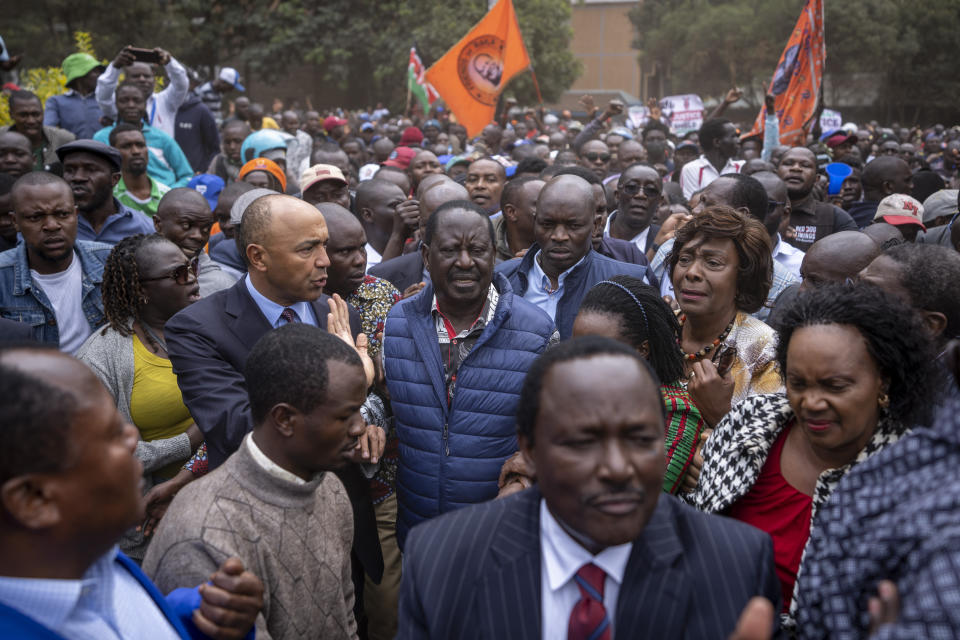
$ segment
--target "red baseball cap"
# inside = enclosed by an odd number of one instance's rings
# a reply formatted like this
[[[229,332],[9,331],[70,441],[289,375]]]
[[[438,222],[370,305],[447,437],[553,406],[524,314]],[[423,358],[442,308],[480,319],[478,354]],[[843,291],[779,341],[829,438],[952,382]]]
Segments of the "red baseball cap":
[[[327,117],[324,121],[324,129],[328,132],[332,131],[335,127],[346,125],[348,121],[331,115]]]
[[[386,166],[398,168],[403,170],[407,170],[413,158],[414,158],[418,150],[408,147],[401,146],[394,149],[391,153],[387,161],[383,163]]]

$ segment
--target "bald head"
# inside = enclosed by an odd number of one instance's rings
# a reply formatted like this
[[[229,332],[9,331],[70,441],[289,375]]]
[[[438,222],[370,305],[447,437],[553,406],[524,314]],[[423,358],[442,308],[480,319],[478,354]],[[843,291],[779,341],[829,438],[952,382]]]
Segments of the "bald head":
[[[895,226],[888,223],[878,221],[871,224],[864,229],[862,233],[871,238],[880,247],[882,251],[892,246],[903,244],[905,240],[900,230]]]
[[[205,197],[199,192],[186,186],[169,190],[160,200],[155,217],[166,218],[174,215],[178,209],[184,206],[195,206],[205,208],[209,212],[209,204]]]
[[[766,170],[753,173],[752,177],[761,183],[770,198],[781,203],[787,199],[787,187],[783,180],[775,173]]]
[[[571,175],[560,175],[547,182],[540,192],[536,211],[548,211],[561,203],[567,203],[578,210],[587,211],[592,218],[595,208],[595,197],[591,184],[579,176]]]
[[[830,235],[814,243],[806,253],[801,265],[802,289],[815,288],[830,282],[843,282],[848,278],[853,278],[875,258],[880,254],[880,248],[877,243],[865,234],[855,231],[842,231]]]
[[[424,191],[422,196],[419,201],[421,214],[421,230],[425,223],[430,217],[441,205],[451,201],[464,200],[468,200],[468,194],[466,188],[459,184],[450,180],[440,181]]]
[[[431,173],[423,177],[420,181],[417,187],[417,191],[416,195],[418,200],[421,199],[426,192],[433,187],[443,182],[453,182],[446,174],[440,173]]]
[[[353,213],[338,204],[330,202],[323,202],[315,205],[318,210],[322,213],[328,229],[331,239],[342,236],[347,232],[363,231],[361,223]]]
[[[880,201],[885,197],[894,193],[900,193],[909,195],[912,189],[912,172],[908,163],[898,156],[882,155],[869,162],[863,169],[861,179],[865,201]]]

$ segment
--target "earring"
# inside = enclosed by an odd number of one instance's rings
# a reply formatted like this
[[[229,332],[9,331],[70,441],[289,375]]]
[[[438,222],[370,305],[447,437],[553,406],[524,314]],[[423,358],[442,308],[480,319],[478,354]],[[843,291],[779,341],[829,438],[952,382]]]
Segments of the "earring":
[[[884,392],[885,393],[881,393],[878,399],[878,403],[880,407],[885,409],[889,407],[890,401],[888,394]]]

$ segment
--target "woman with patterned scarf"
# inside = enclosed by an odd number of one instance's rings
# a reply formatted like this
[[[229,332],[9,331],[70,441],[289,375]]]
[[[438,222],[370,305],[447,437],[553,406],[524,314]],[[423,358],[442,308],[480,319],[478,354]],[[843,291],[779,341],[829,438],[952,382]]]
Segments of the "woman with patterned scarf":
[[[795,581],[801,580],[805,549],[817,513],[847,471],[900,438],[932,409],[931,397],[937,389],[931,337],[911,308],[870,284],[831,285],[801,293],[785,313],[776,359],[787,392],[752,396],[734,407],[713,431],[703,450],[704,463],[697,488],[684,498],[703,511],[727,515],[768,532],[773,539],[776,567],[782,587],[786,612],[790,610]],[[785,616],[788,628],[793,618]]]

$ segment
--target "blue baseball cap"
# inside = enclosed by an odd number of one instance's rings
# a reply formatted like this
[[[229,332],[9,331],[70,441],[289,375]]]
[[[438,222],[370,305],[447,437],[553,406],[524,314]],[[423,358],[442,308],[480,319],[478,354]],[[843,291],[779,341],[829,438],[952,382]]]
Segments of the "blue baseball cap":
[[[224,180],[217,175],[207,174],[200,174],[190,180],[187,187],[197,191],[206,199],[212,212],[216,208],[219,196],[225,185]]]

